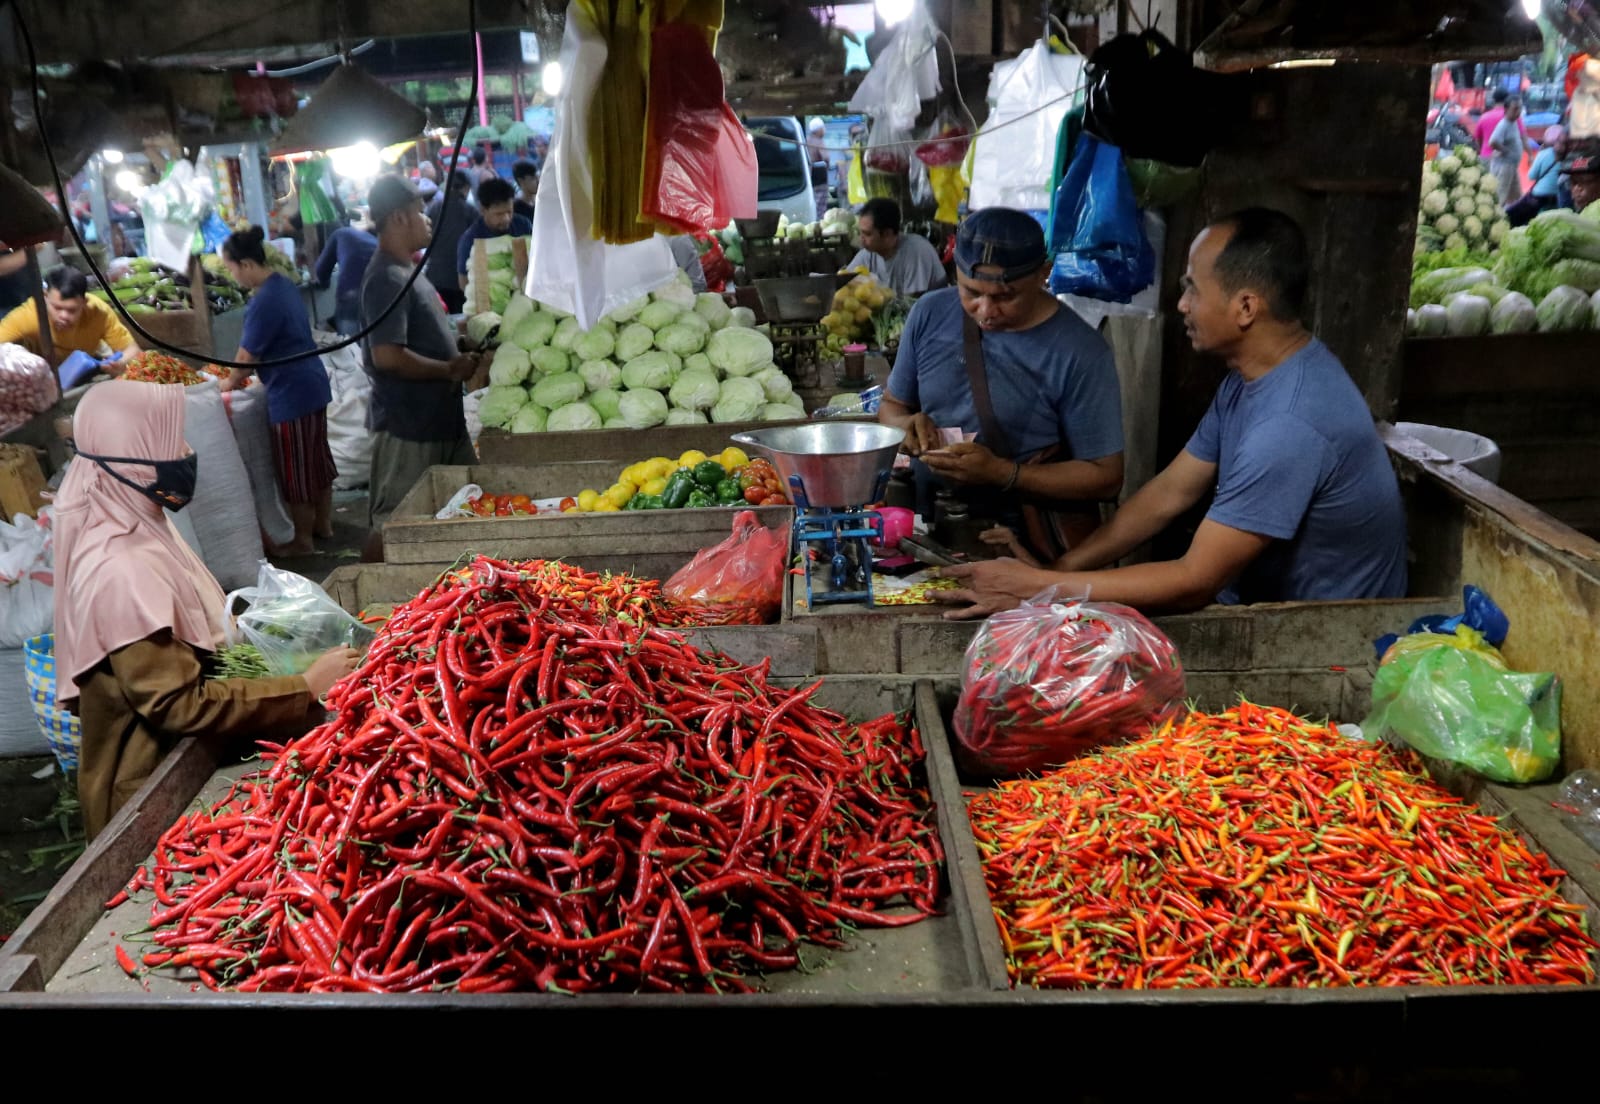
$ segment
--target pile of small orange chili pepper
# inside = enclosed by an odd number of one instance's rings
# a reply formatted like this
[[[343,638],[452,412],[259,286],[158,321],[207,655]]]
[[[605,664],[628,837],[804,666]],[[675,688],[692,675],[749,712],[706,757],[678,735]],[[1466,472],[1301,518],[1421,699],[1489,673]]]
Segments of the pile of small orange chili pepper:
[[[1081,988],[1588,983],[1596,976],[1584,910],[1557,895],[1562,874],[1509,830],[1427,780],[1414,753],[1353,740],[1284,711],[1244,703],[1223,715],[1192,714],[1140,741],[1097,752],[1037,779],[1008,782],[971,800],[970,812],[1014,985]]]
[[[936,907],[942,856],[930,799],[916,777],[923,752],[915,731],[893,715],[860,725],[811,704],[812,691],[771,687],[766,670],[697,651],[650,621],[654,586],[543,562],[515,565],[480,558],[394,611],[358,669],[328,694],[337,718],[264,757],[269,767],[238,782],[222,802],[182,817],[158,841],[154,861],[126,891],[153,890],[153,949],[138,964],[119,946],[123,969],[190,967],[208,986],[271,991],[748,990],[755,974],[797,966],[800,942],[835,943],[846,926],[897,926],[918,921]]]

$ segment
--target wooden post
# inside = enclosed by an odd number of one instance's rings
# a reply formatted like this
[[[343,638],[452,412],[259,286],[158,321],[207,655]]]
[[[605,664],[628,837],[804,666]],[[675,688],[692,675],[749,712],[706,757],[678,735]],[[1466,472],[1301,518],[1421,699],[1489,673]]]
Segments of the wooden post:
[[[197,343],[197,352],[203,356],[217,353],[212,344],[212,328],[209,298],[206,292],[204,267],[198,255],[191,255],[189,269],[191,306],[195,313],[194,331]]]

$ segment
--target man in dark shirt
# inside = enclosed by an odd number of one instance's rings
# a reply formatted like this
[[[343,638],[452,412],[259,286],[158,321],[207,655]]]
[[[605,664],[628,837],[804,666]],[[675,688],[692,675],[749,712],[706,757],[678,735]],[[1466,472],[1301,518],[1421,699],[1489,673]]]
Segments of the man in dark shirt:
[[[483,181],[476,190],[480,216],[462,236],[457,248],[457,271],[460,287],[464,289],[467,281],[474,243],[478,240],[507,236],[527,238],[532,234],[531,220],[514,212],[515,189],[510,183],[498,178]]]
[[[517,195],[513,205],[514,215],[529,219],[530,225],[534,216],[537,193],[539,185],[539,167],[531,160],[518,160],[513,167],[513,176],[517,190]]]
[[[362,324],[372,328],[364,343],[366,369],[373,381],[367,426],[374,436],[369,489],[369,535],[362,557],[370,562],[382,560],[382,524],[430,466],[475,463],[475,453],[465,426],[462,384],[477,372],[479,356],[459,353],[455,336],[432,285],[423,274],[404,292],[413,271],[412,254],[429,242],[431,231],[418,190],[401,176],[383,176],[373,185],[368,206],[379,240],[362,288]]]
[[[329,236],[316,265],[316,286],[320,289],[329,287],[336,268],[338,273],[335,313],[336,331],[343,336],[352,336],[360,331],[361,289],[366,273],[377,247],[377,239],[367,229],[345,226],[337,229]]]
[[[464,303],[464,291],[457,275],[456,260],[459,243],[477,215],[471,204],[472,182],[469,173],[458,169],[451,174],[450,187],[437,195],[427,210],[427,217],[433,227],[441,227],[435,244],[426,262],[425,273],[430,283],[437,289],[450,313],[460,313]]]

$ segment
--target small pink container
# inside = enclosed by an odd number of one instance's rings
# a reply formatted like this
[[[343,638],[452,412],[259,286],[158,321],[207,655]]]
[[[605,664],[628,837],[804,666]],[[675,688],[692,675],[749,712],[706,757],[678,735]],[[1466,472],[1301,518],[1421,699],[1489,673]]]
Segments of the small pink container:
[[[901,507],[884,507],[878,511],[883,518],[884,536],[880,548],[891,552],[897,550],[902,539],[913,534],[914,511]]]

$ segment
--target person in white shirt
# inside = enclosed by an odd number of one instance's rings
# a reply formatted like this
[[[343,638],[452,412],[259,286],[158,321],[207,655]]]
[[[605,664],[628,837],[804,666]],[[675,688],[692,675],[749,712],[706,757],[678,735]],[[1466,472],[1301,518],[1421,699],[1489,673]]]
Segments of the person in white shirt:
[[[901,233],[901,212],[898,204],[886,198],[874,198],[863,205],[858,216],[862,248],[851,262],[849,268],[865,267],[875,279],[901,295],[913,297],[948,285],[948,276],[943,262],[930,242],[918,235]]]

